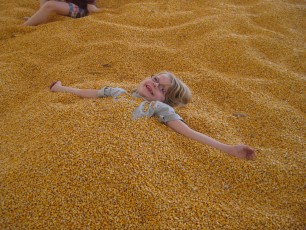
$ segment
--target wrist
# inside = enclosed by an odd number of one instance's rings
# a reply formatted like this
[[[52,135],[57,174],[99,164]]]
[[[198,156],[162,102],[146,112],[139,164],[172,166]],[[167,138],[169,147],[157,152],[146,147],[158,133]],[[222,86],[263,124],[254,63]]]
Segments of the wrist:
[[[222,150],[223,151],[231,155],[234,153],[234,147],[231,145],[224,144],[224,146]]]

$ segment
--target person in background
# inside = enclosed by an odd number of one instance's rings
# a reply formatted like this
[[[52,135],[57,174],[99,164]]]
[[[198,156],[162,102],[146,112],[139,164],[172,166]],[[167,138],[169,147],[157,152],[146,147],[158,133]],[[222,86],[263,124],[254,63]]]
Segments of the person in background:
[[[48,17],[53,13],[74,18],[78,18],[86,16],[90,13],[96,12],[100,12],[100,9],[96,7],[95,2],[96,4],[96,0],[40,0],[40,8],[33,16],[24,18],[27,20],[22,24],[25,26],[35,26],[43,23],[47,21]]]

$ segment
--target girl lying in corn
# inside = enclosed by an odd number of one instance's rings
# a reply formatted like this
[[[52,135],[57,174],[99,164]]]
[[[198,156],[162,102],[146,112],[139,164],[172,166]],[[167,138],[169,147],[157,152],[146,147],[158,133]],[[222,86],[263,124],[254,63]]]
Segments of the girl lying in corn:
[[[220,142],[208,136],[191,129],[188,125],[184,123],[181,117],[174,111],[173,107],[178,106],[185,105],[191,100],[191,93],[188,87],[171,73],[169,72],[161,72],[151,77],[144,79],[138,86],[136,90],[132,94],[133,97],[142,98],[143,100],[138,107],[134,110],[133,115],[134,119],[144,116],[149,116],[147,117],[155,116],[159,118],[159,120],[175,131],[191,139],[218,149],[232,156],[243,159],[253,159],[255,156],[255,151],[246,145],[228,145]],[[63,86],[60,81],[52,83],[49,89],[53,92],[66,92],[71,93],[83,98],[90,98],[111,97],[115,98],[123,94],[127,93],[124,89],[120,88],[105,87],[99,90],[93,89],[80,89],[71,87]]]

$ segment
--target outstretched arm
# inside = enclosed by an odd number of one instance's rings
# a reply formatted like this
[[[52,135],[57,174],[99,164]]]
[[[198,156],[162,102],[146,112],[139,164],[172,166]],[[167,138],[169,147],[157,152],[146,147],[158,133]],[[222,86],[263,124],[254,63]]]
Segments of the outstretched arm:
[[[254,158],[255,156],[255,151],[248,146],[246,145],[237,145],[233,146],[222,143],[208,136],[198,132],[190,128],[190,127],[180,120],[175,120],[167,122],[167,126],[169,127],[175,131],[191,139],[218,149],[229,154],[238,158],[244,159],[248,159],[249,160]]]
[[[77,96],[84,98],[98,98],[98,91],[100,90],[92,89],[80,89],[72,87],[65,86],[64,87],[60,81],[55,81],[57,82],[53,82],[50,86],[50,91],[55,92],[62,92],[71,93]]]

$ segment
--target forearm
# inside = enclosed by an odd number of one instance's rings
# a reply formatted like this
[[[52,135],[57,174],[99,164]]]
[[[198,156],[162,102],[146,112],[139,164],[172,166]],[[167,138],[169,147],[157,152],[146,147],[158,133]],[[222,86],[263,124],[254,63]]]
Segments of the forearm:
[[[92,89],[79,89],[75,88],[65,87],[65,92],[69,92],[83,98],[98,98],[98,90]]]
[[[50,90],[54,92],[62,92],[71,93],[77,96],[84,98],[98,98],[99,96],[98,94],[99,90],[93,89],[81,89],[67,86],[63,86],[59,81],[52,85],[50,89]]]
[[[228,153],[229,153],[232,147],[231,145],[228,145],[220,142],[206,135],[196,131],[190,128],[184,123],[180,121],[171,121],[166,124],[175,131],[191,139],[199,142],[203,144],[208,145],[215,148],[225,152]]]
[[[186,135],[185,136],[191,139],[210,146],[225,152],[229,153],[230,150],[232,146],[222,143],[204,134],[198,132],[191,129],[190,128],[190,132]]]

